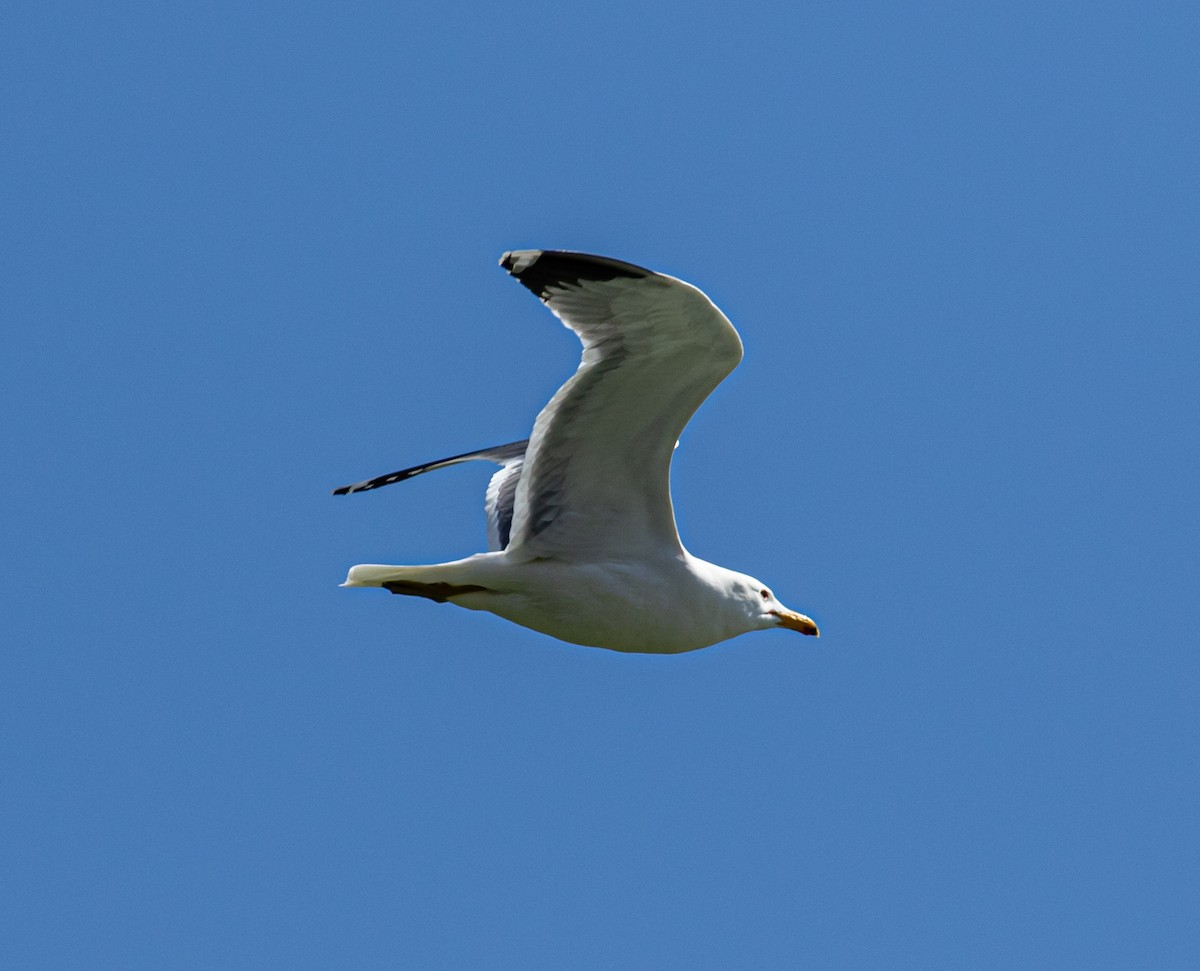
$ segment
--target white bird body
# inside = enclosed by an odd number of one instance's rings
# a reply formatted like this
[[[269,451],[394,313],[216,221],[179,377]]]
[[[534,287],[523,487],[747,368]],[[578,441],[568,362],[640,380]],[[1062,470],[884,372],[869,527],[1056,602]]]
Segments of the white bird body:
[[[344,586],[373,586],[408,581],[430,587],[438,600],[443,589],[450,594],[445,599],[465,608],[490,612],[515,623],[571,643],[626,652],[679,653],[703,648],[752,629],[783,626],[769,610],[784,611],[773,597],[765,604],[758,581],[686,554],[649,561],[616,560],[578,563],[549,560],[512,560],[505,551],[482,553],[444,564],[408,567],[365,565],[353,567]],[[465,587],[485,588],[452,593]]]
[[[538,415],[530,440],[456,456],[341,488],[335,493],[366,491],[461,461],[485,459],[502,465],[489,486],[486,502],[490,551],[448,563],[420,566],[353,566],[344,586],[373,586],[492,613],[568,642],[629,652],[676,653],[698,649],[751,630],[780,626],[816,635],[814,622],[783,607],[758,580],[692,557],[680,544],[668,489],[671,454],[690,415],[742,358],[741,340],[728,320],[696,287],[620,261],[583,254],[532,250],[505,254],[500,263],[581,337],[584,347],[581,366]]]

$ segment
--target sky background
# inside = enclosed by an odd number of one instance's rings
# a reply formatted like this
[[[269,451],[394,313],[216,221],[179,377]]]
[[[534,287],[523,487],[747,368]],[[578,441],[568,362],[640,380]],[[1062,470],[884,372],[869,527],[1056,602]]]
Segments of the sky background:
[[[2,16],[0,307],[5,336],[0,784],[0,964],[14,968],[1193,968],[1200,965],[1200,520],[1199,15],[1194,3],[533,3],[14,4]],[[527,436],[535,413],[577,364],[576,340],[495,264],[511,248],[569,248],[614,256],[682,277],[704,289],[740,328],[747,357],[686,430],[673,472],[680,532],[692,553],[755,575],[822,626],[820,641],[772,630],[681,657],[628,656],[566,645],[490,616],[338,585],[350,564],[438,562],[483,549],[485,465],[448,470],[378,493],[332,499],[330,488],[425,460]]]

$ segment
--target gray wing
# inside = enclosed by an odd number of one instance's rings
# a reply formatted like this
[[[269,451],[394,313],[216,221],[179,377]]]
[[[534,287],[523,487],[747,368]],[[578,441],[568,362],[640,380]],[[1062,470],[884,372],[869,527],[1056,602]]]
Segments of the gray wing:
[[[503,550],[509,543],[515,495],[529,441],[523,440],[507,444],[461,454],[427,463],[335,489],[333,495],[343,495],[371,490],[402,481],[427,472],[473,460],[485,460],[497,463],[502,467],[490,480],[485,501],[489,550]]]
[[[488,547],[490,551],[505,550],[510,543],[511,528],[516,491],[523,470],[525,451],[523,447],[520,454],[506,460],[490,480],[486,494],[485,506],[486,510]]]
[[[669,465],[681,431],[701,403],[742,358],[742,343],[730,322],[701,291],[683,281],[616,260],[576,253],[531,250],[506,253],[500,265],[536,294],[584,343],[580,366],[537,417],[517,486],[511,528],[510,555],[578,560],[673,555],[682,550],[675,524],[669,486]]]

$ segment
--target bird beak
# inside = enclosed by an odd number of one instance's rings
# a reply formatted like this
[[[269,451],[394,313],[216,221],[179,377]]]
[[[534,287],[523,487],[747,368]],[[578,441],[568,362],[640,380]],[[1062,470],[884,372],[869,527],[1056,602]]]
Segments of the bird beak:
[[[778,618],[779,626],[811,636],[819,637],[819,630],[816,624],[807,616],[788,610],[771,610],[771,614]]]

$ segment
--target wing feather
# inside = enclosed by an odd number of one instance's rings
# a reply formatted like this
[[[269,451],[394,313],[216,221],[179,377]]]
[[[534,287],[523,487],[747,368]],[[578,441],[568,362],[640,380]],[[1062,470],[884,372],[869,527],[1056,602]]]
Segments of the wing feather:
[[[427,463],[335,489],[333,495],[342,495],[371,490],[402,481],[427,472],[474,460],[485,460],[497,463],[502,467],[491,477],[485,499],[489,550],[503,550],[508,545],[513,517],[513,507],[517,486],[520,480],[528,439],[461,454]]]
[[[516,491],[523,469],[524,452],[519,456],[509,459],[491,478],[486,495],[488,547],[491,551],[504,550],[509,544]]]
[[[576,253],[534,250],[505,253],[500,265],[535,293],[584,343],[580,367],[537,416],[516,490],[509,553],[524,557],[593,560],[654,552],[672,555],[682,552],[670,500],[669,473],[671,454],[683,428],[701,403],[742,359],[741,341],[730,322],[701,291],[685,282],[623,262]]]

